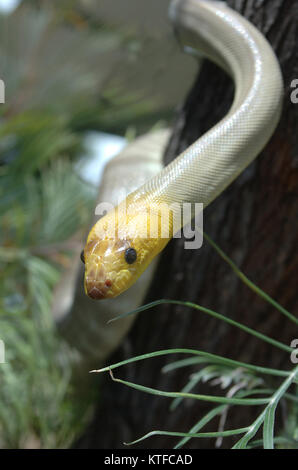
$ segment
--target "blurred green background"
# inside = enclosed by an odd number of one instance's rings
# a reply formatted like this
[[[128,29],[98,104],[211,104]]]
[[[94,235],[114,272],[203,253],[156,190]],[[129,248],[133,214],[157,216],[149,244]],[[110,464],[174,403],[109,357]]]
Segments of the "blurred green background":
[[[93,405],[94,390],[79,398],[71,381],[73,354],[55,330],[52,308],[52,296],[62,274],[72,264],[72,241],[78,233],[85,233],[92,216],[98,187],[96,182],[84,177],[82,169],[91,152],[100,161],[100,147],[110,146],[109,154],[123,145],[124,140],[147,131],[157,123],[169,124],[176,108],[182,101],[196,71],[196,62],[181,53],[167,20],[168,1],[122,0],[106,0],[56,1],[44,0],[0,1],[0,78],[6,83],[5,104],[0,105],[0,332],[0,338],[5,344],[5,363],[0,365],[0,448],[67,447],[84,427]],[[90,149],[90,136],[97,145]]]

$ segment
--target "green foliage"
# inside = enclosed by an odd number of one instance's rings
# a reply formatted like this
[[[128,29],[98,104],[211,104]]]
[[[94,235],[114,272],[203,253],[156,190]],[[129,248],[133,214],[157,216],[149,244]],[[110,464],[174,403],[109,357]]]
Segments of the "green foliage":
[[[73,244],[79,234],[86,230],[92,215],[97,190],[83,182],[73,168],[78,153],[82,153],[82,130],[97,129],[123,133],[136,117],[139,126],[151,125],[159,114],[159,104],[151,100],[140,100],[140,94],[125,93],[126,79],[131,80],[130,64],[126,69],[126,78],[120,72],[137,57],[132,53],[133,35],[102,26],[99,21],[94,29],[78,14],[72,13],[66,2],[22,2],[21,6],[10,17],[0,16],[0,32],[1,76],[6,86],[6,102],[0,109],[0,338],[5,343],[6,363],[0,365],[0,447],[67,447],[85,421],[92,399],[92,390],[82,399],[72,387],[72,367],[76,358],[74,354],[58,335],[51,313],[54,289],[64,269],[73,264]],[[43,8],[30,8],[31,3]]]
[[[41,446],[46,447],[64,446],[69,444],[87,409],[87,403],[75,410],[75,399],[70,389],[71,370],[73,355],[56,333],[51,315],[51,306],[53,289],[59,280],[62,267],[67,263],[71,263],[71,248],[64,243],[85,224],[89,217],[93,195],[74,172],[70,163],[66,161],[58,160],[55,167],[49,167],[37,177],[31,175],[20,181],[21,191],[11,193],[15,196],[4,206],[0,224],[0,337],[5,342],[6,362],[0,366],[0,442],[3,447]],[[8,179],[14,169],[9,168],[7,172]]]
[[[56,119],[58,128],[63,121],[72,130],[97,129],[124,134],[128,125],[133,121],[140,130],[152,126],[161,115],[168,116],[170,111],[162,103],[151,96],[139,85],[128,92],[127,87],[138,80],[136,66],[142,59],[142,44],[136,44],[135,34],[131,31],[117,30],[99,23],[97,29],[90,29],[88,21],[70,8],[66,18],[60,3],[45,2],[40,9],[31,9],[27,2],[23,2],[18,10],[8,17],[0,17],[0,52],[2,59],[1,77],[6,84],[6,105],[1,107],[4,117],[20,119],[21,132],[27,121],[33,132],[35,127],[37,132],[47,129],[46,119]],[[60,145],[51,139],[51,146]],[[24,111],[29,111],[29,115],[20,116]],[[41,140],[43,151],[46,146]],[[39,114],[34,115],[33,110]]]
[[[237,361],[205,352],[187,349],[170,349],[172,350],[157,351],[128,359],[92,372],[100,372],[109,371],[113,380],[143,392],[173,399],[169,411],[173,411],[186,399],[198,400],[217,404],[187,432],[178,432],[159,430],[152,431],[138,439],[126,444],[131,445],[142,441],[154,435],[164,435],[181,438],[174,448],[180,448],[193,438],[216,438],[216,446],[220,446],[224,438],[244,435],[234,444],[233,449],[244,449],[254,447],[262,447],[266,449],[273,449],[276,445],[280,447],[298,448],[297,431],[297,411],[298,399],[297,394],[288,393],[289,387],[295,387],[297,393],[298,377],[298,365],[289,371],[273,369]],[[197,365],[202,367],[196,372],[191,374],[187,383],[180,392],[168,392],[151,388],[114,377],[112,370],[126,364],[163,355],[178,354],[188,354],[190,357],[167,364],[162,371],[167,372],[180,368]],[[212,316],[257,338],[289,354],[293,351],[290,347],[207,308],[188,302],[162,299],[143,306],[131,312],[116,317],[113,321],[123,318],[129,315],[145,311],[153,307],[164,303],[181,305],[195,309],[200,312]],[[217,252],[231,267],[236,275],[251,289],[258,295],[276,308],[289,320],[297,326],[297,318],[281,306],[258,287],[243,274],[232,261],[205,233],[205,238]],[[225,426],[229,410],[237,406],[262,406],[261,411],[253,423],[241,428],[225,430]],[[275,421],[276,409],[282,400],[290,410],[283,435],[275,437]],[[225,391],[225,395],[204,395],[192,392],[194,388],[199,386],[200,382],[209,382],[211,386],[216,386]],[[216,417],[220,418],[218,430],[213,432],[197,432]],[[273,389],[267,387],[266,375],[285,377],[283,381]],[[262,428],[264,437],[260,440],[251,441]]]

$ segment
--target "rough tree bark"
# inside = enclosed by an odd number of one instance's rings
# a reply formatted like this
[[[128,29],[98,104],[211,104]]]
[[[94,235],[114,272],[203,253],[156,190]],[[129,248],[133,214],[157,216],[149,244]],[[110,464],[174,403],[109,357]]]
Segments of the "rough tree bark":
[[[298,13],[298,2],[291,0],[229,0],[228,4],[249,19],[265,34],[276,51],[282,68],[285,85],[285,94],[282,118],[277,130],[261,156],[204,212],[204,229],[212,238],[237,264],[248,277],[294,314],[298,305],[296,277],[298,259],[296,247],[297,225],[297,197],[298,104],[290,103],[291,81],[298,77],[297,35]],[[171,242],[163,253],[156,276],[146,301],[164,298],[188,300],[213,309],[289,345],[292,339],[298,336],[291,322],[245,287],[236,277],[231,270],[205,241],[200,251],[183,250],[183,240],[176,239]],[[164,305],[140,314],[128,337],[107,363],[111,363],[140,354],[166,348],[194,348],[265,366],[289,369],[291,364],[289,355],[210,317],[180,306]],[[211,406],[186,399],[175,412],[169,412],[169,399],[145,394],[111,381],[108,375],[103,375],[98,408],[92,422],[75,446],[87,448],[120,448],[122,444],[155,429],[187,431]],[[229,79],[214,65],[206,62],[176,120],[172,139],[165,156],[166,164],[220,119],[228,110],[233,94],[233,87]],[[171,357],[136,363],[117,370],[115,376],[161,390],[178,391],[185,384],[192,368],[185,368],[164,375],[159,370]],[[239,406],[231,415],[226,426],[232,428],[250,424],[257,410]],[[176,439],[165,437],[154,437],[142,443],[143,448],[168,448],[174,445]],[[193,439],[188,443],[189,448],[214,446],[214,441]],[[219,389],[200,386],[200,393],[219,393]],[[216,430],[218,422],[214,421],[209,429]],[[230,447],[232,441],[223,444]]]

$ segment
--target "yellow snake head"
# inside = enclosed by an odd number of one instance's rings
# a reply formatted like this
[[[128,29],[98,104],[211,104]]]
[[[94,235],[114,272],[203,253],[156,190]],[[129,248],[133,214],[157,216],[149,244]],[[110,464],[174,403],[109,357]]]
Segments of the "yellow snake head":
[[[131,286],[140,276],[155,256],[162,250],[169,240],[169,237],[161,238],[160,216],[156,217],[148,216],[148,211],[136,208],[128,213],[120,211],[119,207],[109,212],[94,225],[89,234],[86,245],[82,254],[82,259],[85,264],[85,274],[84,285],[86,294],[93,299],[103,299],[116,297]]]

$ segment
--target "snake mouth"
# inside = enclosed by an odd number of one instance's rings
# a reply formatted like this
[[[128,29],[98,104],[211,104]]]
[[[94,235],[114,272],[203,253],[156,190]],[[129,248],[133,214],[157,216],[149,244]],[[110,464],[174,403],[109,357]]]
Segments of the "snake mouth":
[[[95,286],[96,285],[91,286],[87,285],[86,288],[86,292],[89,297],[95,300],[98,300],[103,299],[106,297],[105,292],[101,289]]]
[[[86,253],[85,256],[85,278],[84,283],[85,293],[91,298],[97,300],[104,299],[111,296],[109,291],[112,285],[112,281],[110,280],[107,272],[104,265],[101,261],[101,257],[94,255],[86,258]]]
[[[90,280],[86,279],[85,284],[85,289],[86,293],[89,297],[93,299],[98,300],[106,298],[109,290],[112,284],[110,280],[107,280],[104,282],[99,281],[95,280]]]
[[[88,270],[87,266],[85,273],[85,291],[88,296],[93,299],[98,300],[103,299],[109,296],[109,292],[112,285],[112,280],[108,279],[103,268],[97,269],[96,270],[92,269]]]

